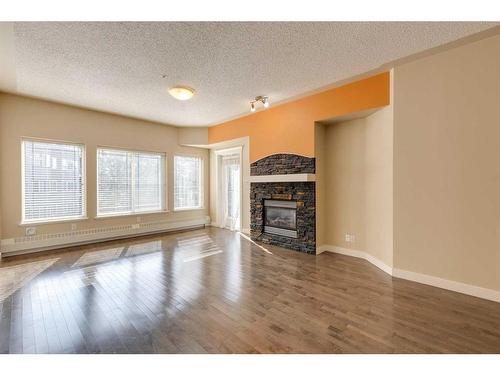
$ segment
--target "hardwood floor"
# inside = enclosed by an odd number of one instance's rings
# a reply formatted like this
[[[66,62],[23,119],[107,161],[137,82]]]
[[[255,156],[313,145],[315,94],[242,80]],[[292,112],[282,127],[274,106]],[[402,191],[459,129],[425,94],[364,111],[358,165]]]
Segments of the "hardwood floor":
[[[154,236],[5,259],[0,262],[0,353],[485,353],[500,353],[500,304],[391,277],[363,260],[335,254],[308,255],[271,246],[261,247],[236,233],[214,228]]]

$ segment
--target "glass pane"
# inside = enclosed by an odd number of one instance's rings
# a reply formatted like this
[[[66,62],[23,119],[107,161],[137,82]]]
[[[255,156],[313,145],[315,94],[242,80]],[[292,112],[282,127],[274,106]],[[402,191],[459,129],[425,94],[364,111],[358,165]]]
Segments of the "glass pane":
[[[131,158],[128,152],[116,150],[104,150],[100,149],[98,155],[98,214],[125,213],[132,211],[132,196],[131,173]]]
[[[240,196],[239,165],[237,164],[227,165],[227,199],[228,217],[236,220],[239,216],[239,212],[240,204],[239,200]]]
[[[162,159],[160,155],[148,154],[137,154],[136,182],[136,200],[135,211],[154,211],[161,210],[163,201],[162,196],[163,187],[162,176]]]
[[[174,161],[175,174],[174,203],[174,208],[198,208],[202,206],[201,187],[201,158],[197,157],[181,156],[175,156]]]
[[[265,207],[265,225],[274,226],[279,228],[296,230],[296,210],[287,208],[275,207]]]
[[[98,170],[99,181],[98,188],[98,214],[104,215],[109,214],[121,214],[151,211],[159,211],[165,209],[164,188],[165,190],[164,175],[165,155],[151,153],[121,150],[99,149],[98,156]]]

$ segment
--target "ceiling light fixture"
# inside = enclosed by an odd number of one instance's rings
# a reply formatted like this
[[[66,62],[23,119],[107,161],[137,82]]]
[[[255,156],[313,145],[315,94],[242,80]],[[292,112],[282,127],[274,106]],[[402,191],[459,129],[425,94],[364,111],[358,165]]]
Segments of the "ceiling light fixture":
[[[195,94],[195,90],[187,86],[177,86],[170,88],[168,91],[171,96],[178,100],[184,101],[187,100],[191,99],[194,95]]]
[[[250,102],[250,108],[251,112],[255,112],[256,110],[255,103],[261,102],[265,108],[268,108],[270,104],[269,99],[267,96],[256,96],[253,101]]]

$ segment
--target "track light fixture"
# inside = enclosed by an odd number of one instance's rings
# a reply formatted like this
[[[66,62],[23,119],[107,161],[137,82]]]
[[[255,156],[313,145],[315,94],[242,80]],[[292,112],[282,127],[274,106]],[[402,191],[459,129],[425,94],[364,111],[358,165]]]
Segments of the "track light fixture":
[[[250,102],[250,108],[251,112],[255,112],[256,110],[256,108],[255,104],[259,102],[263,104],[264,108],[268,108],[270,104],[269,99],[267,96],[256,96],[253,101]]]

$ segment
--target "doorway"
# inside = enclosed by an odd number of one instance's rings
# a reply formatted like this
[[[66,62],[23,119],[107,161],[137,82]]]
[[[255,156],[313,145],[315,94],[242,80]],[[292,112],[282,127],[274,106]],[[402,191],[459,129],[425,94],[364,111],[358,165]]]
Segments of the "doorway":
[[[218,201],[217,199],[219,222],[219,226],[225,228],[232,230],[240,231],[241,227],[241,190],[242,186],[241,163],[241,148],[217,151],[218,165]]]

